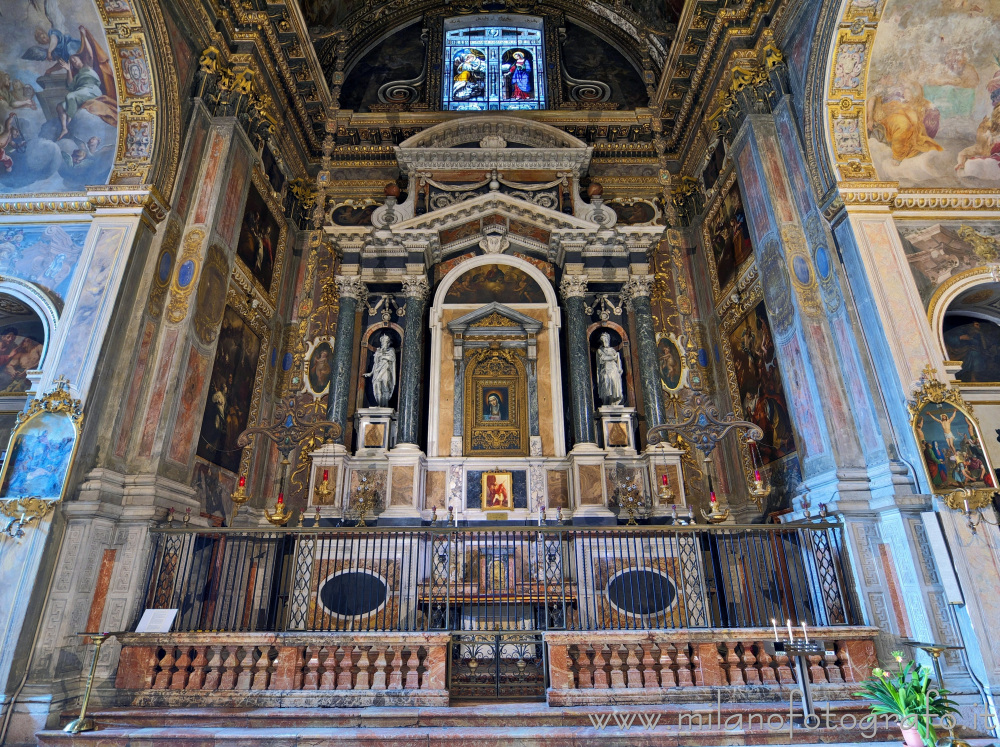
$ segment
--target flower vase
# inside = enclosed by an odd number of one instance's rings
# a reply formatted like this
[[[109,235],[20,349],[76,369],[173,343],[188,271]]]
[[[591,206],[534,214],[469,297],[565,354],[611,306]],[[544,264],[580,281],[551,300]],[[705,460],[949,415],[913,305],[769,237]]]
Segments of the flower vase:
[[[900,726],[904,743],[908,747],[925,747],[924,741],[920,734],[919,730],[917,726],[907,727]]]

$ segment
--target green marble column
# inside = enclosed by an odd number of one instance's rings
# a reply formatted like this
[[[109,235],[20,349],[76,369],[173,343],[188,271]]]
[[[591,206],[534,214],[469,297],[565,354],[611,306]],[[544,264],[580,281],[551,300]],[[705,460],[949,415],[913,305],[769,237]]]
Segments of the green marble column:
[[[656,340],[651,307],[650,295],[653,281],[652,276],[632,276],[622,288],[622,295],[628,309],[631,313],[634,321],[639,362],[640,384],[642,388],[644,409],[648,428],[663,424],[665,420],[665,410],[660,379],[656,348]]]
[[[421,276],[408,276],[403,279],[403,291],[406,298],[404,334],[402,345],[399,382],[397,443],[417,444],[420,418],[420,410],[422,399],[422,356],[424,345],[424,311],[429,292],[429,285],[425,277]]]
[[[339,424],[342,430],[337,442],[343,444],[346,432],[348,404],[352,383],[351,373],[356,314],[359,303],[363,303],[367,297],[367,288],[358,276],[336,277],[340,300],[333,354],[332,373],[328,403],[328,419]]]
[[[579,275],[565,275],[560,286],[560,290],[567,316],[567,349],[570,378],[570,399],[573,445],[585,443],[596,444],[591,386],[589,346],[587,336],[587,320],[585,310],[585,298],[587,283],[585,276]]]

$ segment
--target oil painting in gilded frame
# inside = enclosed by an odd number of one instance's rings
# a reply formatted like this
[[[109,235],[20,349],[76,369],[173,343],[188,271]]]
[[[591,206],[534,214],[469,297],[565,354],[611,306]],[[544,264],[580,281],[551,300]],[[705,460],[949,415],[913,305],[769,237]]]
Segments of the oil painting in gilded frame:
[[[66,388],[62,385],[45,397],[32,403],[26,411],[19,416],[19,421],[12,434],[0,476],[0,500],[36,497],[46,501],[59,501],[64,498],[70,469],[78,447],[82,418],[79,409],[79,403],[71,399]]]
[[[510,511],[514,509],[513,496],[513,476],[511,472],[498,472],[483,472],[482,477],[482,490],[481,497],[483,511]]]
[[[996,486],[996,479],[985,450],[978,424],[974,416],[964,407],[952,401],[935,402],[926,400],[913,415],[912,426],[933,492],[937,494],[948,494],[962,488],[975,489],[992,488]]]
[[[259,335],[232,305],[227,305],[223,317],[198,444],[197,456],[232,472],[239,472],[243,450],[236,445],[239,435],[253,422],[254,401],[259,399],[260,384],[258,380],[261,367],[262,350],[266,349]]]
[[[333,371],[332,366],[334,337],[324,336],[317,338],[310,342],[305,358],[306,363],[305,380],[305,386],[314,398],[320,398],[328,393]]]
[[[486,350],[475,353],[475,357],[469,360],[466,367],[464,398],[466,413],[465,421],[464,452],[471,456],[510,456],[527,455],[528,438],[527,417],[527,377],[525,368],[514,351],[500,350]]]
[[[673,335],[665,335],[661,333],[658,337],[657,344],[657,354],[661,384],[666,391],[676,392],[684,385],[687,372],[683,350],[678,340]]]
[[[749,259],[753,252],[748,223],[738,184],[733,172],[727,179],[717,199],[708,214],[704,224],[704,241],[710,252],[712,258],[710,263],[715,292],[717,299],[739,276],[741,266]]]
[[[266,179],[254,169],[244,211],[237,243],[237,257],[242,268],[263,290],[270,300],[274,301],[274,290],[280,281],[287,231],[280,206],[271,196]]]

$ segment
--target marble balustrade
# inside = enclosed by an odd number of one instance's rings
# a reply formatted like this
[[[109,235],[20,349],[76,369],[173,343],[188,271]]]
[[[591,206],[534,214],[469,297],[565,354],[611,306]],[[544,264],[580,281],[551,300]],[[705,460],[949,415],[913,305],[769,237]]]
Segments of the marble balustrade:
[[[357,707],[371,704],[417,706],[446,705],[448,700],[445,677],[450,635],[437,633],[215,633],[121,634],[122,651],[115,685],[119,692],[118,702],[136,705],[228,705],[233,702],[278,706],[322,701],[324,705]]]
[[[783,700],[791,688],[796,688],[794,665],[786,655],[764,644],[773,641],[773,630],[764,628],[736,628],[723,630],[618,631],[546,633],[550,686],[547,702],[553,706],[656,703],[676,699],[682,701],[714,701],[719,689],[733,688],[733,693],[720,696],[725,700],[748,700],[747,695],[736,696],[736,689],[755,688],[750,701]],[[877,664],[874,645],[877,629],[865,627],[810,628],[810,639],[826,642],[827,654],[810,656],[807,674],[820,699],[848,699]]]

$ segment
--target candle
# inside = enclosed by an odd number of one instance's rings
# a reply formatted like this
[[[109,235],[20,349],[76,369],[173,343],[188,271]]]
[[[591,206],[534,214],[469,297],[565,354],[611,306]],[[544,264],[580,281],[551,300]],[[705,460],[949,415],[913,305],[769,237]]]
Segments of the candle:
[[[662,482],[663,486],[669,486],[669,479],[667,473],[663,473],[662,478]]]
[[[755,470],[754,475],[754,479],[757,483],[761,481],[760,471],[759,470]]]
[[[790,619],[787,619],[786,622],[788,630],[789,638],[790,642],[794,640],[793,636],[793,632],[792,625]]]
[[[773,617],[771,620],[773,628],[775,642],[779,641],[776,624],[776,621]]]
[[[329,474],[327,469],[324,469],[323,474],[323,482],[328,482],[328,478]]]
[[[808,636],[807,632],[806,623],[802,621],[801,626],[803,631],[804,639],[805,643],[808,644]]]
[[[245,487],[246,477],[241,475],[239,479],[239,487],[241,488]]]
[[[715,503],[717,502],[715,491],[713,490],[710,494],[710,502],[714,504]]]
[[[283,492],[279,492],[278,498],[277,501],[278,504],[283,504]]]

